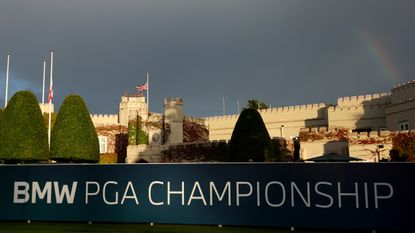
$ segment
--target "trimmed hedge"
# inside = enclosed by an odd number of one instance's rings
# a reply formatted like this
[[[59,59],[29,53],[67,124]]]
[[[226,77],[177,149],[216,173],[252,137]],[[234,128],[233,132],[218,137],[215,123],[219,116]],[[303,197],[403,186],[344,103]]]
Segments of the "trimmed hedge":
[[[5,109],[0,109],[0,120],[1,122],[1,118],[3,114],[4,110]]]
[[[8,162],[36,161],[49,160],[49,154],[47,134],[47,129],[43,121],[43,117],[35,95],[29,91],[19,91],[13,95],[6,109],[0,115],[0,159],[4,160]]]
[[[99,143],[96,131],[86,105],[81,97],[77,95],[70,95],[65,98],[57,116],[56,121],[52,129],[51,142],[51,159],[61,162],[98,162],[100,158],[99,149]]]
[[[229,144],[230,154],[230,160],[238,162],[246,162],[251,160],[255,162],[261,162],[267,160],[272,153],[271,140],[269,134],[261,117],[257,110],[250,108],[242,111],[238,119],[231,137],[230,146]]]

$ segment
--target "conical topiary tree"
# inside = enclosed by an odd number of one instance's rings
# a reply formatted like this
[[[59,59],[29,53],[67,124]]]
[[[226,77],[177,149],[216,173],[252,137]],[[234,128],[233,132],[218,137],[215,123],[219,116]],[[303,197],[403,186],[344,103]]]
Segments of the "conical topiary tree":
[[[232,161],[245,162],[250,161],[261,162],[266,160],[268,156],[270,156],[272,152],[271,141],[269,134],[262,119],[262,118],[256,109],[249,108],[242,111],[238,119],[231,137],[230,146],[229,144],[230,154],[230,160]]]
[[[40,161],[49,159],[49,153],[46,127],[44,123],[41,111],[35,95],[29,91],[19,91],[13,95],[7,107],[0,115],[0,159],[9,162]]]
[[[4,109],[0,109],[0,121],[1,123],[1,118],[4,111]]]
[[[82,98],[77,95],[68,95],[65,99],[59,111],[54,125],[52,129],[51,142],[51,159],[62,162],[98,162],[100,157],[99,152],[99,143],[96,131],[91,119],[89,112]]]

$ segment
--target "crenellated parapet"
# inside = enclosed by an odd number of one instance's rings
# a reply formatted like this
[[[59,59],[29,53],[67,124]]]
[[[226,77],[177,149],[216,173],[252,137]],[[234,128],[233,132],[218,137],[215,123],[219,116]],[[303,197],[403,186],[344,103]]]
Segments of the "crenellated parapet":
[[[149,115],[148,119],[147,120],[147,121],[152,122],[159,122],[163,120],[163,115],[159,113],[157,113],[151,112]]]
[[[403,104],[410,102],[414,103],[415,97],[415,80],[394,87],[391,91],[392,93],[391,95],[392,105]],[[407,108],[412,108],[412,106],[410,107],[404,107]]]
[[[118,115],[114,114],[91,114],[90,116],[95,126],[108,125],[117,125],[118,123]]]
[[[202,118],[208,121],[213,121],[230,120],[237,120],[239,116],[240,115],[224,115],[220,116],[214,116]]]
[[[387,105],[383,105],[379,104],[380,105],[366,105],[348,106],[333,106],[329,108],[328,107],[328,112],[354,112],[359,111],[378,110],[386,109]]]
[[[393,87],[391,90],[392,93],[399,92],[399,91],[403,91],[410,88],[415,88],[415,80],[414,80],[404,83],[398,85]]]
[[[327,104],[323,103],[318,103],[316,104],[298,105],[291,106],[277,107],[259,110],[260,113],[263,114],[273,113],[282,112],[298,112],[306,110],[308,111],[311,110],[317,110],[328,106]]]
[[[299,105],[292,106],[276,107],[265,109],[258,110],[261,115],[274,114],[283,113],[287,113],[295,115],[297,113],[310,112],[316,112],[321,109],[329,106],[331,106],[324,103],[319,103],[315,104]],[[210,122],[212,121],[231,120],[237,120],[239,116],[240,115],[224,115],[220,116],[214,116],[203,118]]]
[[[204,118],[189,116],[184,116],[184,120],[188,122],[195,123],[201,125],[206,125],[207,123],[206,119]]]
[[[359,106],[364,105],[362,106],[379,105],[384,105],[390,103],[390,93],[376,93],[378,94],[361,95],[357,96],[353,96],[341,97],[337,99],[337,106],[340,107],[348,107]]]

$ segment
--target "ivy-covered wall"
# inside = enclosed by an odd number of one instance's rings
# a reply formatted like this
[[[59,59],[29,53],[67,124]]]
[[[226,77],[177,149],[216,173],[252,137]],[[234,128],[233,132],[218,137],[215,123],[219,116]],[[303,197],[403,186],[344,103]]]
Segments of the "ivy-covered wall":
[[[400,153],[397,155],[400,159],[397,160],[402,160],[415,161],[415,132],[411,131],[413,132],[409,132],[396,134],[392,137],[393,147],[396,150]]]
[[[148,144],[148,133],[145,132],[142,127],[141,119],[139,117],[135,120],[131,120],[128,124],[128,145],[133,145]]]

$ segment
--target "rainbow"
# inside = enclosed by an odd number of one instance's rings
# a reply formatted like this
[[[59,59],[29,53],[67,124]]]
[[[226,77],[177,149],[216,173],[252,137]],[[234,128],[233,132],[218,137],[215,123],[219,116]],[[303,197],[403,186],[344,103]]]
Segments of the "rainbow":
[[[403,82],[400,79],[400,74],[396,65],[392,60],[383,46],[382,48],[382,43],[376,38],[366,30],[359,29],[358,32],[359,37],[363,42],[366,49],[370,56],[385,76],[391,81],[395,84]]]

